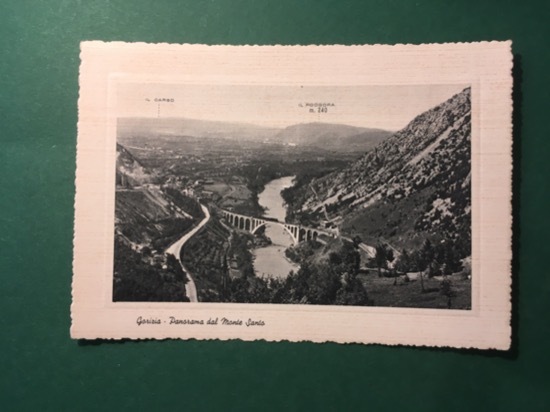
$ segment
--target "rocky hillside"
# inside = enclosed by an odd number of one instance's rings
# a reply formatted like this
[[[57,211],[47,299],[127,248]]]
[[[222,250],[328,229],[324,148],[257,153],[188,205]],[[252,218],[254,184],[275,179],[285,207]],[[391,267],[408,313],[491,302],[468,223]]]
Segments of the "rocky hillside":
[[[151,182],[155,176],[148,170],[123,146],[117,143],[116,160],[116,181],[117,187],[122,187],[129,188]]]
[[[286,198],[289,202],[292,214],[296,220],[305,219],[318,221],[328,220],[350,236],[358,235],[368,242],[386,241],[398,247],[417,247],[427,238],[437,242],[451,242],[458,248],[463,257],[470,254],[470,223],[471,219],[470,200],[471,194],[470,160],[471,118],[470,87],[448,100],[416,117],[403,129],[385,140],[347,168],[315,180]]]
[[[155,183],[157,177],[143,166],[140,161],[123,146],[118,144],[117,149],[115,209],[115,231],[113,277],[113,301],[187,301],[185,294],[186,275],[174,256],[166,256],[164,252],[167,247],[178,239],[203,218],[202,211],[196,200],[185,196],[174,187],[162,187]]]
[[[156,176],[150,172],[123,146],[118,143],[117,148],[116,181],[117,187],[115,198],[115,227],[117,235],[124,241],[134,246],[147,246],[156,249],[163,248],[180,236],[195,223],[202,218],[202,213],[196,201],[182,195],[179,191],[169,188],[162,188],[154,183]]]

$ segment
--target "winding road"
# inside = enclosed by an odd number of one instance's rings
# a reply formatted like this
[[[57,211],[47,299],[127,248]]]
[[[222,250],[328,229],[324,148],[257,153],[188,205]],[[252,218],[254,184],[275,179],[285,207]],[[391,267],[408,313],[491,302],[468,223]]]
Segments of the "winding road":
[[[180,258],[181,249],[188,240],[193,236],[208,222],[210,218],[210,214],[208,208],[201,204],[201,208],[205,216],[201,222],[194,228],[183,236],[177,241],[170,246],[165,250],[165,254],[170,254],[174,255],[179,262],[182,268],[187,275],[188,281],[185,285],[185,291],[187,296],[191,302],[198,302],[196,286],[190,272],[183,264]]]

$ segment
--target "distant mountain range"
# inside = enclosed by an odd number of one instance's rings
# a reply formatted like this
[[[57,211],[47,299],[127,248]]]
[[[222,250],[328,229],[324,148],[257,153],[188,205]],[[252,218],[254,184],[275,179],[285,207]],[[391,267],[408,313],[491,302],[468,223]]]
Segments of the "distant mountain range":
[[[338,124],[316,122],[292,125],[285,128],[269,128],[246,123],[238,123],[179,118],[119,118],[118,123],[118,138],[120,142],[131,143],[133,139],[145,140],[163,139],[176,142],[178,136],[182,136],[202,138],[214,138],[260,141],[291,146],[318,147],[326,150],[347,151],[364,151],[368,150],[390,136],[391,132],[379,129],[374,129]]]
[[[296,189],[292,196],[291,209],[294,215],[317,216],[318,220],[329,218],[347,235],[359,235],[371,244],[380,241],[387,241],[399,247],[417,247],[425,240],[453,242],[463,257],[468,256],[470,252],[471,210],[471,163],[470,159],[471,143],[471,114],[470,87],[460,93],[416,117],[403,129],[384,140],[358,160],[342,170],[317,179]]]
[[[181,118],[118,118],[118,139],[127,140],[133,137],[147,137],[156,138],[180,136],[186,136],[208,138],[221,138],[245,140],[261,140],[272,137],[281,129],[273,128],[268,128],[256,125],[245,123],[238,123]]]
[[[285,144],[301,146],[314,146],[331,150],[352,151],[365,151],[375,146],[393,133],[379,129],[374,129],[338,124],[315,122],[289,126],[283,129],[270,139],[270,141]]]

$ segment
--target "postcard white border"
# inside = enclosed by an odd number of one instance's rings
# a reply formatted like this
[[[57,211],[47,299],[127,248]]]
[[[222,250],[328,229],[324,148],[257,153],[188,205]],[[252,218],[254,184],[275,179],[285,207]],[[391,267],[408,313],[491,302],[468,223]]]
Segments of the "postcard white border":
[[[76,183],[73,293],[71,337],[86,339],[138,339],[151,338],[240,339],[247,340],[379,343],[397,345],[443,346],[488,349],[508,349],[511,342],[511,225],[512,65],[511,42],[492,42],[382,46],[226,46],[85,42],[81,46],[80,87]],[[211,303],[111,303],[114,212],[114,169],[116,130],[114,119],[116,101],[112,93],[119,81],[183,83],[283,85],[296,84],[335,85],[369,85],[472,84],[472,310],[410,309],[405,308]],[[158,325],[138,325],[136,321],[139,317],[165,320],[172,316],[191,319],[225,318],[262,320],[266,326]]]

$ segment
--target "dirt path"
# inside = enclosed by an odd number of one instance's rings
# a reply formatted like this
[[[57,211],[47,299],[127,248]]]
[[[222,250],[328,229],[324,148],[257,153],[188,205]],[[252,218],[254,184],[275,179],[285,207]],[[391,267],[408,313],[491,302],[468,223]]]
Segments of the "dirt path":
[[[208,208],[201,204],[201,208],[205,216],[201,222],[194,228],[183,236],[177,241],[170,246],[165,250],[165,254],[170,254],[174,255],[179,262],[182,268],[187,275],[188,281],[185,286],[186,295],[190,300],[190,302],[198,302],[196,286],[190,272],[183,264],[180,259],[180,253],[181,249],[186,242],[193,236],[208,222],[210,218],[210,214]]]

